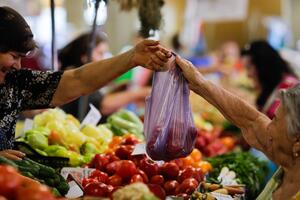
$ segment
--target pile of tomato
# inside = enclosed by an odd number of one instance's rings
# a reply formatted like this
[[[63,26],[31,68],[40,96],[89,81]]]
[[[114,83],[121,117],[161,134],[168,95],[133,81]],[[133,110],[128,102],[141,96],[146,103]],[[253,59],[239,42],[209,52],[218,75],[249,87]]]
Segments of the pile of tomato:
[[[83,179],[82,184],[85,194],[86,195],[102,197],[110,197],[114,191],[130,183],[141,182],[147,185],[152,192],[159,198],[164,199],[167,195],[184,197],[188,198],[195,190],[201,181],[203,181],[204,176],[211,168],[210,164],[205,161],[201,161],[202,157],[201,152],[196,149],[186,158],[179,159],[164,163],[160,165],[149,159],[144,155],[131,155],[134,149],[134,145],[140,142],[133,136],[128,136],[123,138],[113,139],[114,144],[111,147],[111,151],[104,154],[97,154],[88,166],[92,168],[96,168],[88,178]]]

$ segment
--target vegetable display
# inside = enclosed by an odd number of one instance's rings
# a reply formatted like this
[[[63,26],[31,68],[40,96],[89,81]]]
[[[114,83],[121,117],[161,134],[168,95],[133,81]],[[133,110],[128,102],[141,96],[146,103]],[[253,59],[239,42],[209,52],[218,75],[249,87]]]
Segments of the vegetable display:
[[[49,189],[49,188],[43,185],[38,182],[20,175],[17,171],[16,169],[11,166],[5,165],[0,165],[0,197],[1,199],[14,200],[54,200],[56,199]]]
[[[86,194],[89,195],[101,197],[108,197],[112,195],[114,191],[121,187],[123,187],[137,182],[146,184],[152,193],[161,199],[166,199],[164,197],[173,195],[178,196],[184,195],[188,196],[191,195],[201,181],[203,181],[204,175],[211,169],[205,168],[200,168],[205,165],[200,165],[193,167],[193,163],[201,163],[206,161],[201,161],[201,153],[196,149],[189,155],[192,162],[188,163],[189,162],[184,163],[184,158],[163,163],[162,166],[143,155],[131,155],[135,144],[139,143],[139,141],[134,135],[128,135],[123,137],[120,141],[114,143],[114,145],[110,145],[112,151],[105,154],[97,154],[88,166],[96,169],[89,177],[82,180],[82,185]]]
[[[247,199],[255,199],[259,193],[263,188],[264,179],[268,171],[267,166],[265,162],[259,160],[247,152],[239,152],[235,153],[231,153],[222,155],[206,159],[213,165],[213,171],[209,175],[208,182],[214,183],[218,183],[220,181],[217,179],[223,167],[227,167],[230,170],[235,172],[237,180],[239,184],[244,184],[246,187],[246,195]]]
[[[22,160],[16,161],[12,161],[0,156],[0,164],[4,164],[9,165],[19,170],[21,174],[25,176],[35,180],[41,183],[48,185],[49,187],[56,188],[60,195],[64,195],[68,192],[69,188],[68,184],[60,174],[56,172],[53,168],[40,164],[27,158],[25,158]]]

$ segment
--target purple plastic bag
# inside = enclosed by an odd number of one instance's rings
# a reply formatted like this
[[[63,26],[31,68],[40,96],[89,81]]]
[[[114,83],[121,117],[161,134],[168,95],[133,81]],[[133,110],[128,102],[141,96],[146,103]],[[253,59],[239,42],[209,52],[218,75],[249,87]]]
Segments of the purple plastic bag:
[[[189,155],[193,149],[197,135],[197,131],[194,125],[192,114],[189,104],[189,90],[188,85],[179,68],[176,66],[175,57],[173,57],[171,61],[169,70],[165,72],[155,72],[153,81],[153,85],[151,95],[146,99],[146,103],[144,125],[144,131],[146,139],[146,153],[154,160],[170,160]]]

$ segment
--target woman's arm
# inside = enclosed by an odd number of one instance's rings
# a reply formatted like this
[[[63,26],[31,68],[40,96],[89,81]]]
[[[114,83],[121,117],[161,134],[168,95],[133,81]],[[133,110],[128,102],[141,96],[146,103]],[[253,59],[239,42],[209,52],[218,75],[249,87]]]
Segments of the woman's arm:
[[[201,73],[198,72],[190,62],[184,60],[177,56],[176,61],[182,70],[185,77],[188,80],[190,88],[195,92],[204,98],[210,103],[216,107],[226,118],[241,129],[243,133],[245,138],[250,145],[256,148],[265,151],[268,139],[267,134],[267,127],[271,121],[268,117],[258,111],[252,106],[237,96],[227,91],[221,87],[216,85],[209,81],[205,80]]]
[[[79,68],[65,71],[60,81],[57,89],[51,102],[51,106],[59,106],[75,99],[83,95],[87,95],[100,88],[115,78],[119,76],[135,66],[143,66],[149,69],[156,70],[164,70],[167,66],[168,58],[171,57],[171,53],[159,45],[158,41],[145,40],[138,44],[135,48],[117,56],[97,62],[87,64]]]

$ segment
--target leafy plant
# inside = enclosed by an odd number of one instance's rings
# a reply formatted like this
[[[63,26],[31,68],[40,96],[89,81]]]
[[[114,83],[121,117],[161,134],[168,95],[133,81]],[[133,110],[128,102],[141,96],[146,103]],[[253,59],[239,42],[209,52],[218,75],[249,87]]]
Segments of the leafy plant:
[[[236,152],[232,153],[226,154],[206,159],[213,165],[213,171],[209,175],[208,182],[215,182],[220,173],[220,172],[223,167],[227,167],[231,170],[235,172],[240,184],[246,185],[246,191],[247,189],[246,195],[247,199],[255,199],[259,193],[260,193],[264,186],[264,179],[268,172],[267,163],[264,161],[260,160],[247,152]]]

